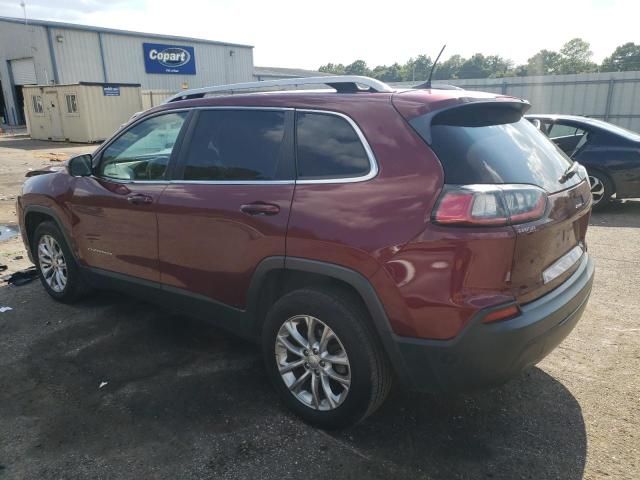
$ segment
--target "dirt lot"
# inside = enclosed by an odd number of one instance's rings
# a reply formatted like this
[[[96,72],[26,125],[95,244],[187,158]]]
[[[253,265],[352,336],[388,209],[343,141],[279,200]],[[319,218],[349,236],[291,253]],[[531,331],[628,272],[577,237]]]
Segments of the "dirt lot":
[[[0,479],[89,478],[338,478],[389,479],[450,478],[559,479],[640,478],[640,293],[640,201],[612,205],[607,211],[594,215],[587,242],[598,267],[594,291],[583,319],[567,340],[541,364],[502,388],[471,395],[446,398],[396,392],[379,412],[358,427],[339,433],[325,433],[303,424],[286,411],[267,384],[256,348],[191,319],[173,316],[136,300],[104,292],[71,307],[51,301],[37,281],[22,287],[0,286],[0,304],[14,309],[0,314]],[[49,163],[48,154],[92,151],[93,147],[57,145],[17,138],[0,140],[0,223],[15,223],[13,205],[25,170]],[[0,261],[14,270],[27,265],[20,241],[0,239]]]

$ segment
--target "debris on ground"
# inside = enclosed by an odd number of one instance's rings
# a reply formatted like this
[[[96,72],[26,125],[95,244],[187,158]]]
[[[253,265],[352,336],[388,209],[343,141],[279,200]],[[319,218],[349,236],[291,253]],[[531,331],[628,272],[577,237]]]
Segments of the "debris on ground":
[[[0,306],[0,313],[5,313],[5,312],[13,310],[11,307],[5,306]]]
[[[46,159],[52,162],[62,162],[68,160],[69,156],[68,154],[59,152],[49,152],[41,154],[36,154],[35,157],[40,158]]]
[[[104,381],[100,383],[99,388],[99,389],[103,389],[102,388],[108,385],[108,382]]]
[[[38,277],[38,272],[35,265],[24,270],[18,271],[11,274],[0,277],[1,280],[15,286],[21,286],[31,282],[33,280]]]
[[[0,265],[0,272],[7,270],[8,266],[7,268],[7,265]]]
[[[22,255],[18,255],[14,257],[13,260],[22,260],[24,257]]]

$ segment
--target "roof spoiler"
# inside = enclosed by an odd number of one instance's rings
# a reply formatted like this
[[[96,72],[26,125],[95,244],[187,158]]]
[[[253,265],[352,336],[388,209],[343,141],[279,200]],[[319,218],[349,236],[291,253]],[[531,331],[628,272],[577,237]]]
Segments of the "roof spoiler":
[[[417,130],[428,144],[432,144],[431,126],[436,124],[472,127],[477,127],[515,122],[521,119],[524,114],[531,106],[526,100],[513,98],[497,98],[492,100],[467,98],[462,98],[460,103],[421,115],[409,121],[412,127]]]

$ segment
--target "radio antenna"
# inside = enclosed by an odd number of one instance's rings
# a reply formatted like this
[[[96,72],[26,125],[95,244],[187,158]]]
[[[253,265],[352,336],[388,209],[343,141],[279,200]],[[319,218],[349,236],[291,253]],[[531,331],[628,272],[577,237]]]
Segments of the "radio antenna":
[[[446,47],[446,44],[444,44],[434,62],[432,66],[427,80],[425,83],[421,84],[414,88],[423,89],[430,89],[432,86],[432,77],[435,70],[437,64],[443,52]]]

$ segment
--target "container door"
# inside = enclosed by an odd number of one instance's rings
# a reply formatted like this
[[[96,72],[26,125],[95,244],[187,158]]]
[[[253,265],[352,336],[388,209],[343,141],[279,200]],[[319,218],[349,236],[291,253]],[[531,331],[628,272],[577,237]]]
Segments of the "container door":
[[[49,138],[52,140],[65,140],[60,111],[57,92],[53,91],[47,91],[45,94],[45,107],[50,123],[50,132]]]

